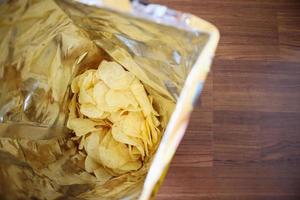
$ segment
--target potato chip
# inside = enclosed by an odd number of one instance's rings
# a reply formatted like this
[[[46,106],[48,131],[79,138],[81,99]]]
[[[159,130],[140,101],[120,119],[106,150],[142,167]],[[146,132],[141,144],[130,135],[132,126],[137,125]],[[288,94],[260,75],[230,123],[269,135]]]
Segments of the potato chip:
[[[74,78],[71,84],[71,91],[74,93],[78,93],[81,86],[81,90],[83,88],[89,88],[90,85],[91,87],[91,82],[92,84],[94,79],[93,76],[94,72],[95,74],[95,70],[89,70],[84,73]]]
[[[133,80],[134,76],[125,70],[122,66],[115,62],[112,62],[102,61],[97,72],[97,74],[98,78],[102,80],[112,89],[116,89],[120,90],[129,88],[130,84]]]
[[[96,103],[97,108],[101,110],[109,112],[113,112],[113,109],[109,107],[106,103],[105,97],[107,93],[109,90],[108,86],[103,82],[101,81],[94,86],[93,91],[93,96]]]
[[[132,159],[135,160],[139,159],[141,155],[140,156],[140,151],[134,146],[129,145],[129,153]]]
[[[95,106],[97,105],[89,104],[82,104],[80,107],[80,112],[84,115],[90,118],[96,118],[101,119],[105,118],[105,116],[104,111],[102,111]]]
[[[121,109],[125,109],[130,105],[131,105],[136,108],[138,105],[138,104],[133,95],[130,91],[126,90],[110,90],[106,93],[105,98],[105,100],[107,105],[112,108]]]
[[[153,123],[155,127],[158,127],[160,125],[160,121],[156,118],[154,114],[152,114],[151,117],[152,118],[148,120],[152,120]]]
[[[142,139],[146,153],[147,154],[150,152],[147,150],[153,146],[153,144],[149,133],[150,129],[147,129],[148,125],[145,121],[142,125],[142,129],[141,133],[143,140]]]
[[[139,138],[135,138],[131,136],[124,134],[123,130],[123,126],[122,123],[117,123],[112,126],[112,132],[113,138],[119,142],[130,145],[134,146],[139,150],[142,157],[146,156],[145,155],[145,152],[143,147],[143,143],[141,142]]]
[[[98,148],[100,144],[101,140],[99,140],[104,138],[102,135],[100,139],[100,131],[93,131],[87,138],[86,136],[86,141],[84,146],[86,151],[88,155],[89,156],[94,159],[94,160],[99,162]]]
[[[87,119],[76,118],[72,119],[69,119],[67,125],[67,127],[75,131],[76,136],[81,136],[91,132],[95,131],[100,128],[96,126],[106,125],[105,124],[104,122],[95,122],[91,120]]]
[[[96,105],[96,103],[93,97],[93,89],[89,89],[87,90],[80,90],[79,95],[79,96],[78,100],[80,104],[92,104]]]
[[[120,142],[130,145],[136,146],[138,145],[135,138],[134,138],[123,133],[123,123],[121,122],[122,123],[117,123],[113,124],[112,128],[111,132],[112,130],[112,135],[114,139]]]
[[[93,85],[94,79],[94,75],[96,71],[97,70],[86,70],[88,71],[84,72],[85,73],[81,75],[82,77],[82,83],[78,86],[80,86],[80,90],[87,89],[91,88]]]
[[[90,173],[95,172],[93,171],[101,167],[101,165],[97,162],[92,159],[94,158],[92,158],[88,155],[85,160],[85,170]]]
[[[69,106],[69,119],[72,119],[77,117],[76,114],[76,96],[74,95],[71,100]]]
[[[79,141],[80,141],[79,144],[78,148],[79,150],[83,150],[86,140],[86,136],[88,135],[83,135]],[[75,137],[74,137],[74,140],[76,138],[78,141],[79,137]]]
[[[144,88],[142,84],[141,84],[136,78],[131,85],[130,88],[135,97],[140,105],[142,109],[145,116],[149,116],[153,109],[148,98]]]
[[[116,111],[118,112],[114,112],[110,113],[110,114],[107,118],[113,123],[115,123],[121,120],[122,118],[122,111]]]
[[[123,133],[130,136],[140,138],[142,138],[141,132],[142,128],[142,125],[144,121],[144,119],[141,113],[137,112],[129,112],[129,114],[125,116],[124,115],[123,124]]]
[[[129,162],[120,167],[121,170],[128,171],[138,170],[140,167],[141,169],[142,163],[138,161],[134,161],[136,162]]]
[[[150,119],[152,119],[150,115],[149,117],[146,118],[148,119],[146,119],[149,125],[151,136],[152,139],[155,144],[158,140],[158,135],[159,129],[155,126],[153,121]]]
[[[98,168],[93,171],[97,179],[97,182],[104,183],[113,177],[112,176],[112,175],[107,172],[107,170],[106,170],[102,167],[100,167]]]
[[[102,81],[99,79],[98,79],[96,71],[92,73],[92,83],[93,87],[98,83]]]
[[[78,93],[80,89],[79,87],[79,83],[78,83],[81,76],[78,76],[74,78],[71,84],[71,91],[74,93]]]
[[[110,132],[104,137],[107,138],[107,142],[104,146],[102,142],[99,147],[99,155],[101,162],[103,165],[112,169],[118,168],[125,164],[126,163],[131,160],[128,150],[128,149],[125,144],[118,142],[112,138],[112,136]]]

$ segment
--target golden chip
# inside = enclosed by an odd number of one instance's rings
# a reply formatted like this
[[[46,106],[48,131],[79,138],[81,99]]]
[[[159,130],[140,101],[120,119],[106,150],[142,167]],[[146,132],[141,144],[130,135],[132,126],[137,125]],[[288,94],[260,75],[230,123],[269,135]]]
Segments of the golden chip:
[[[125,109],[130,105],[134,106],[132,107],[137,107],[138,105],[138,104],[133,95],[130,91],[120,90],[109,90],[106,95],[105,97],[106,103],[109,107],[117,109]]]
[[[96,130],[100,128],[96,126],[106,125],[102,122],[95,122],[91,120],[87,119],[76,118],[72,119],[69,119],[68,122],[67,127],[75,131],[76,136],[81,136],[94,131],[98,131]]]
[[[89,156],[94,159],[94,160],[99,162],[98,148],[100,144],[101,140],[99,140],[104,138],[103,137],[105,136],[101,136],[101,138],[100,137],[100,131],[93,131],[87,138],[86,136],[86,141],[84,146],[86,151],[88,155]]]
[[[93,158],[92,158],[88,155],[85,160],[85,170],[90,173],[94,172],[94,170],[99,169],[97,168],[101,167],[98,162],[94,161]]]
[[[80,90],[79,94],[79,98],[78,100],[80,104],[88,104],[88,103],[96,105],[94,104],[96,104],[94,99],[93,96],[93,89],[90,89],[86,90]]]
[[[129,112],[129,114],[125,116],[124,115],[123,124],[123,133],[130,136],[140,138],[142,138],[141,132],[142,128],[142,125],[144,121],[143,115],[139,112]]]
[[[134,76],[128,72],[124,70],[122,66],[115,62],[111,62],[103,61],[100,65],[98,70],[97,73],[98,78],[102,80],[112,89],[116,89],[120,90],[129,88],[130,84],[133,80]]]
[[[80,107],[80,112],[84,115],[90,118],[96,118],[101,119],[105,118],[104,111],[102,111],[95,106],[96,105],[90,104],[82,104]]]
[[[112,178],[112,175],[107,172],[108,171],[103,168],[104,167],[100,167],[98,168],[93,171],[97,179],[97,182],[104,183],[111,178]]]
[[[149,116],[153,109],[148,98],[144,88],[142,84],[141,84],[136,78],[131,85],[130,88],[135,97],[140,105],[142,109],[145,116]]]
[[[134,161],[136,162],[129,162],[120,167],[121,170],[125,171],[129,171],[138,170],[142,165],[142,163],[138,161]]]
[[[103,145],[103,143],[100,144],[99,149],[99,157],[103,165],[112,169],[120,168],[122,166],[131,160],[131,158],[129,154],[128,149],[125,144],[118,142],[112,138],[112,137],[111,132],[107,133],[104,139],[104,141],[107,137],[107,143]]]

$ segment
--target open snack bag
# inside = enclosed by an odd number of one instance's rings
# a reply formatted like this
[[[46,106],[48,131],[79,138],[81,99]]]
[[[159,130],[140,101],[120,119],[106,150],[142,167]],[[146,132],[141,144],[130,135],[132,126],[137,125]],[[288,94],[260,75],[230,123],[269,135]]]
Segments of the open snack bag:
[[[174,11],[159,5],[143,5],[136,2],[121,1],[117,4],[111,1],[89,0],[6,0],[0,4],[0,149],[0,199],[45,199],[49,200],[68,199],[88,200],[99,199],[139,199],[144,200],[153,198],[180,141],[183,137],[194,102],[200,93],[219,39],[219,33],[214,26],[194,16]]]

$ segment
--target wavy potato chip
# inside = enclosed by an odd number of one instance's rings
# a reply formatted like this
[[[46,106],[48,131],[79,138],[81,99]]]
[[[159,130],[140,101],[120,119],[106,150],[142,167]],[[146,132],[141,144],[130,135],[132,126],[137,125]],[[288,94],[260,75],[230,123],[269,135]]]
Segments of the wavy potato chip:
[[[87,70],[82,74],[74,78],[71,84],[71,89],[73,93],[78,93],[80,89],[86,89],[90,87],[95,81],[95,70]]]
[[[95,85],[93,89],[93,96],[96,102],[100,109],[103,106],[105,106],[105,96],[106,94],[109,90],[108,86],[103,82],[101,81],[96,84]]]
[[[74,78],[71,84],[71,91],[74,93],[78,93],[80,89],[79,86],[81,84],[78,83],[80,79],[80,76],[78,76]]]
[[[131,85],[130,88],[132,92],[137,100],[145,116],[149,116],[153,109],[152,105],[151,105],[144,88],[142,84],[136,79],[135,79]]]
[[[81,79],[82,77],[82,82],[78,82],[80,83],[79,86],[81,90],[83,89],[87,89],[91,88],[94,84],[94,75],[96,71],[97,70],[88,70],[83,73],[85,74],[82,74]]]
[[[129,112],[129,114],[125,116],[124,115],[123,124],[123,133],[130,136],[140,138],[142,138],[141,132],[142,128],[142,123],[143,125],[144,119],[142,113],[138,112]]]
[[[122,126],[119,124],[114,124],[112,128],[112,134],[114,139],[119,142],[130,145],[135,146],[139,151],[142,157],[143,159],[145,155],[145,153],[144,146],[142,142],[139,138],[137,138],[124,134],[123,130],[123,126]]]
[[[89,103],[87,104],[82,104],[80,107],[80,112],[84,115],[90,118],[96,118],[101,119],[105,118],[104,111],[102,111],[95,105]]]
[[[69,110],[69,119],[77,118],[76,113],[76,96],[73,96],[68,106]]]
[[[136,160],[140,158],[141,154],[139,150],[134,146],[129,145],[129,149],[128,147],[129,151],[129,153],[132,158],[132,159]]]
[[[108,105],[106,100],[106,96],[107,94],[110,90],[108,86],[102,81],[101,81],[97,83],[93,89],[93,96],[96,103],[97,108],[106,112],[114,112],[118,111],[119,107],[113,106]]]
[[[108,115],[108,120],[109,120],[113,123],[115,123],[121,120],[122,118],[122,111],[119,111],[115,112],[110,113],[109,117]]]
[[[101,167],[101,165],[88,155],[85,160],[85,170],[90,173],[95,172],[93,171]]]
[[[99,182],[104,183],[108,180],[112,178],[112,175],[107,172],[108,171],[103,168],[103,167],[99,167],[93,171],[96,177]]]
[[[91,132],[96,131],[100,128],[96,126],[106,125],[102,122],[95,122],[91,120],[87,119],[75,118],[73,119],[69,119],[67,125],[68,128],[73,130],[75,132],[76,136],[81,136]]]
[[[79,95],[79,96],[78,100],[80,104],[92,104],[96,105],[95,99],[93,97],[93,89],[89,88],[91,89],[84,90],[80,90]]]
[[[100,144],[100,143],[104,136],[103,137],[102,135],[100,139],[100,131],[95,131],[90,134],[90,135],[86,137],[85,144],[84,146],[86,151],[88,155],[89,156],[95,160],[95,161],[99,161],[98,148]]]
[[[78,136],[73,138],[75,140],[81,139],[80,140],[78,147],[79,150],[83,150],[84,146],[86,142],[86,136],[88,135],[83,135],[81,138],[79,137]]]
[[[142,164],[141,162],[129,162],[120,167],[120,170],[127,171],[131,171],[136,170],[140,168],[141,168]]]
[[[121,109],[125,109],[130,105],[131,105],[136,108],[138,105],[138,104],[133,95],[130,91],[126,90],[110,90],[106,93],[105,98],[105,100],[107,105],[112,108]]]
[[[122,66],[115,62],[111,62],[103,61],[100,65],[98,70],[97,73],[98,78],[102,80],[112,89],[116,89],[120,90],[129,88],[130,84],[133,80],[134,76],[128,72],[124,70]]]
[[[105,138],[107,138],[107,142],[104,146],[102,142],[99,147],[99,156],[101,161],[103,165],[112,169],[117,169],[119,168],[128,162],[129,162],[133,159],[130,156],[128,149],[125,144],[118,142],[114,140],[110,132],[106,134]]]

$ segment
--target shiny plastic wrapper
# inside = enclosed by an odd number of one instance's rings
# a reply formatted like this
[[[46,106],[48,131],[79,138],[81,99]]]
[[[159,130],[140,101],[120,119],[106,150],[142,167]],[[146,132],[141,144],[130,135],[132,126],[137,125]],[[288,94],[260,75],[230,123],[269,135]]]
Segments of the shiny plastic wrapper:
[[[101,1],[81,0],[77,1],[65,0],[13,0],[0,3],[0,124],[0,199],[148,199],[154,196],[180,141],[184,134],[193,105],[201,90],[219,39],[218,31],[214,26],[197,17],[171,10],[161,5],[145,5],[123,1],[118,5]],[[88,71],[96,69],[104,61],[114,61],[131,73],[141,82],[147,93],[159,119],[160,141],[149,158],[144,160],[141,167],[137,170],[109,176],[108,180],[87,171],[85,167],[86,154],[80,150],[80,142],[67,126],[72,96],[71,84],[75,77]]]

